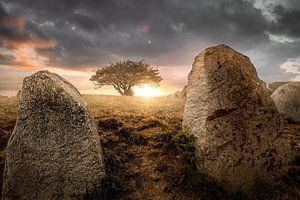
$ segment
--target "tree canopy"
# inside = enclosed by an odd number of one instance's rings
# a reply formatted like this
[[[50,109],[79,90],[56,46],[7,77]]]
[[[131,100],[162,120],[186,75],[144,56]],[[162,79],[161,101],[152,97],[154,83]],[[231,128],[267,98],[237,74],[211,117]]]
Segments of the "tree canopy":
[[[101,87],[105,85],[109,86],[113,86],[121,95],[130,96],[134,95],[133,87],[144,84],[149,84],[158,86],[159,83],[162,79],[159,74],[159,70],[154,68],[147,64],[142,61],[138,62],[127,60],[127,61],[112,63],[109,65],[98,69],[94,75],[90,79],[96,86]]]

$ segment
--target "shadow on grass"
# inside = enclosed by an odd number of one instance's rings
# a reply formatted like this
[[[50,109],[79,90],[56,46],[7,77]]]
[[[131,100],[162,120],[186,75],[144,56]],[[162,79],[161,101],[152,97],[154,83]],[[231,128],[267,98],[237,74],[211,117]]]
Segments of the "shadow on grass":
[[[113,200],[120,199],[120,195],[122,194],[123,190],[119,178],[121,172],[120,167],[120,162],[113,154],[105,156],[106,174],[107,174],[104,180],[103,179],[102,189],[101,189],[90,194],[86,194],[84,197],[84,200]]]

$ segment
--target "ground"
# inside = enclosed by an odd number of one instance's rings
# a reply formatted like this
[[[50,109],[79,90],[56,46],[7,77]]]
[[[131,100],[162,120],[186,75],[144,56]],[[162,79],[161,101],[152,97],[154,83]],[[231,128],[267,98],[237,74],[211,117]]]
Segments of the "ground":
[[[276,188],[264,185],[260,185],[250,194],[243,195],[238,193],[233,194],[227,192],[204,177],[194,172],[193,159],[193,146],[189,142],[190,138],[185,136],[181,129],[181,124],[184,105],[184,100],[180,98],[168,97],[145,98],[141,97],[126,97],[91,95],[84,95],[91,113],[94,118],[102,143],[108,177],[105,183],[106,189],[99,196],[106,197],[103,199],[141,199],[145,200],[152,199],[180,199],[184,200],[203,199],[298,199],[300,182],[298,178],[300,162],[296,160],[290,175],[293,176],[287,178],[288,185],[281,188]],[[0,97],[0,173],[3,172],[5,149],[6,144],[15,125],[18,102],[15,97],[6,98]],[[300,125],[294,124],[288,124],[285,129],[285,134],[298,145],[300,134]],[[98,199],[96,195],[88,199]]]

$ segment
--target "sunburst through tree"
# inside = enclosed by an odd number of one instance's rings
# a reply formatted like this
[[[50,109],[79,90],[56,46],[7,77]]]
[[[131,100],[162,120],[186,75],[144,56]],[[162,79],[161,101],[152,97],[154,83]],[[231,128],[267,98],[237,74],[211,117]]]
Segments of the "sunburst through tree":
[[[142,61],[138,62],[128,60],[122,62],[112,63],[97,70],[96,72],[90,79],[97,87],[101,87],[105,85],[109,86],[113,86],[122,96],[134,96],[133,86],[141,86],[145,84],[152,86],[159,86],[159,84],[162,79],[159,74],[159,70],[154,68],[147,64]]]

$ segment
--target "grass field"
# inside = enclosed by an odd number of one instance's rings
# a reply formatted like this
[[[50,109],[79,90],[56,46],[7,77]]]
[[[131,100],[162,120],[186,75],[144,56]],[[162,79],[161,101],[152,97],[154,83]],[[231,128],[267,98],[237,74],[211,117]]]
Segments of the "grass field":
[[[192,142],[188,136],[180,130],[184,105],[184,100],[180,98],[162,97],[151,98],[135,97],[127,97],[92,95],[84,95],[92,115],[94,117],[102,143],[108,176],[105,185],[105,190],[100,194],[103,199],[180,199],[185,200],[192,199],[297,199],[300,184],[293,174],[293,179],[288,178],[288,185],[280,188],[262,184],[258,187],[246,194],[235,193],[235,194],[228,193],[205,177],[195,171]],[[18,103],[15,97],[9,98],[0,98],[0,127],[1,173],[3,170],[5,146],[14,127]],[[300,137],[300,125],[290,124],[286,126],[285,133],[291,140],[300,141],[294,138]],[[97,199],[96,195],[89,199]],[[296,141],[294,145],[299,145]],[[298,173],[297,168],[295,173]]]

